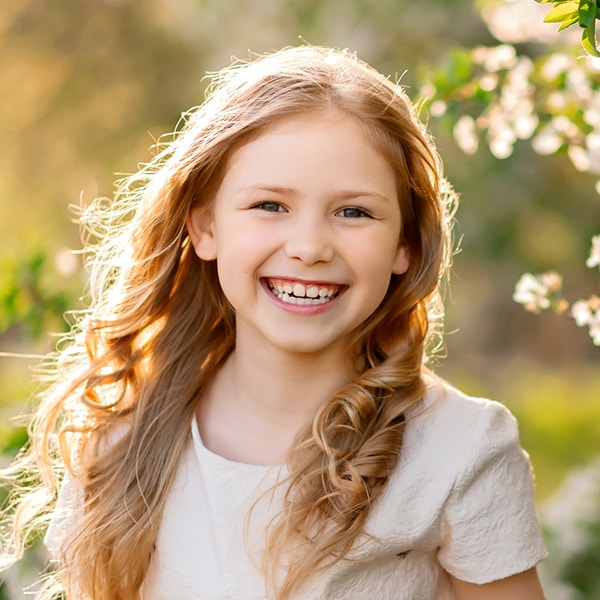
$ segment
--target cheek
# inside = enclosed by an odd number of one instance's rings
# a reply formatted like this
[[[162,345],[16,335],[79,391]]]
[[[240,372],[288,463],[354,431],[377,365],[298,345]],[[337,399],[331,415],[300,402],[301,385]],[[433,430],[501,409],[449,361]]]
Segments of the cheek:
[[[217,268],[221,285],[227,296],[248,285],[249,277],[253,279],[260,266],[269,255],[268,244],[270,237],[250,228],[238,227],[234,225],[219,230],[217,234]]]
[[[366,313],[365,318],[369,316],[375,311],[382,301],[387,293],[392,278],[394,261],[396,254],[396,248],[390,244],[386,244],[390,247],[373,246],[363,247],[363,251],[355,252],[352,258],[357,275],[361,277],[362,283],[362,296]],[[380,238],[379,243],[383,241]]]
[[[394,264],[397,254],[397,242],[395,237],[389,236],[372,236],[361,244],[355,243],[349,245],[352,250],[352,256],[350,260],[362,271],[364,276],[376,283],[389,280],[393,271]],[[384,284],[386,288],[388,284]]]
[[[223,253],[231,255],[235,254],[240,255],[248,254],[252,255],[257,253],[272,243],[276,236],[276,232],[268,224],[262,223],[258,220],[253,220],[243,215],[234,215],[222,219],[221,223],[217,223],[216,234],[218,249]]]

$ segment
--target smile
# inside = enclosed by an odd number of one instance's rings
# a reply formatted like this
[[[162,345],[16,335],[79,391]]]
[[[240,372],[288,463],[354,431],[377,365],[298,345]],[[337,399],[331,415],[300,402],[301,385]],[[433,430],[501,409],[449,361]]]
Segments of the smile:
[[[338,296],[343,286],[332,284],[305,284],[298,282],[292,282],[283,280],[267,279],[267,285],[272,294],[284,303],[296,305],[317,305],[329,302]]]

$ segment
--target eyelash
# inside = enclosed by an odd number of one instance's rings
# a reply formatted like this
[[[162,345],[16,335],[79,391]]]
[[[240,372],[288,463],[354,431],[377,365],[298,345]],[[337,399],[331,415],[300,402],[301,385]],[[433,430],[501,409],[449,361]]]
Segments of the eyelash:
[[[369,218],[373,218],[373,215],[363,208],[352,206],[346,207],[338,211],[336,214],[336,217],[345,211],[352,211],[356,213],[361,213],[352,217],[345,217],[348,218],[361,218],[365,217]]]
[[[352,206],[341,208],[336,212],[334,216],[344,216],[342,213],[349,210],[355,214],[352,216],[347,216],[344,218],[373,218],[373,215],[368,211],[363,208]],[[251,208],[258,209],[268,212],[287,212],[285,208],[280,203],[273,201],[267,201],[254,204]]]
[[[285,208],[283,211],[283,206],[277,202],[271,201],[264,202],[260,202],[250,207],[263,210],[266,212],[285,212]],[[264,208],[266,207],[276,208],[275,210]]]

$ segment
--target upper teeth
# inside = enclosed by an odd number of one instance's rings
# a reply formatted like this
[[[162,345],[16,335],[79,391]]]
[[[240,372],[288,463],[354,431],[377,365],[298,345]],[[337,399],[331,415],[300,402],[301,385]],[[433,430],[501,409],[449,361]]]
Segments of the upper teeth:
[[[294,283],[270,281],[270,288],[281,300],[294,303],[298,300],[302,300],[302,303],[309,303],[313,304],[326,302],[330,300],[337,294],[338,288],[336,287],[309,285],[305,285],[301,283]]]

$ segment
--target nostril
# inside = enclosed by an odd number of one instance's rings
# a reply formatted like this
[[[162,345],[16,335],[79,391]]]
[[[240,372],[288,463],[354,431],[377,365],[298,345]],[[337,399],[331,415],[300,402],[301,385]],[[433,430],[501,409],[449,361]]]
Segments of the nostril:
[[[313,235],[310,237],[298,238],[289,240],[285,245],[285,251],[287,256],[311,264],[318,262],[327,262],[332,260],[334,254],[332,246],[324,237]]]

